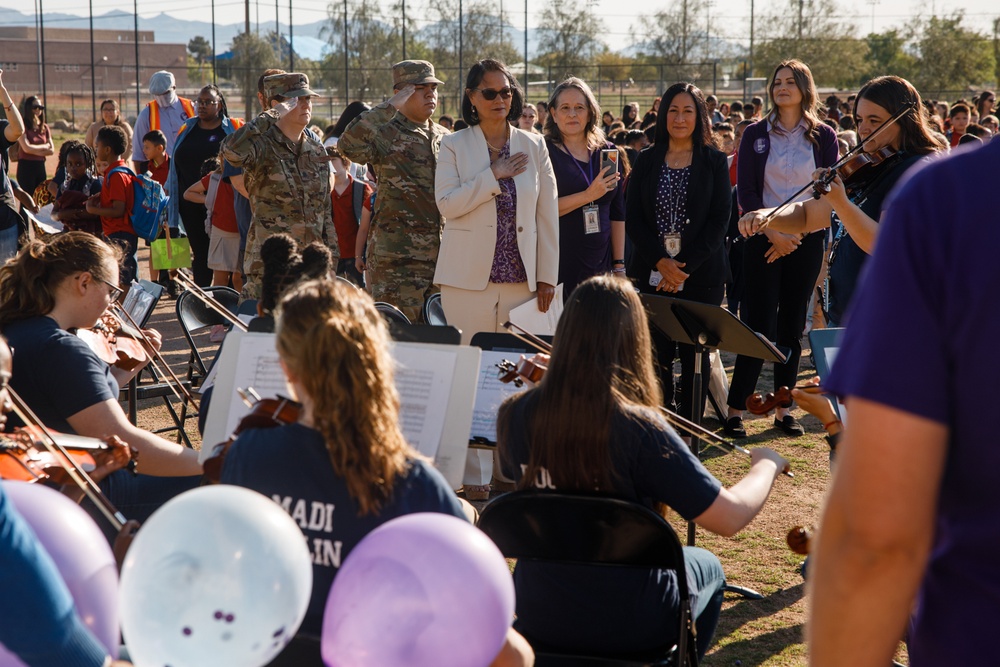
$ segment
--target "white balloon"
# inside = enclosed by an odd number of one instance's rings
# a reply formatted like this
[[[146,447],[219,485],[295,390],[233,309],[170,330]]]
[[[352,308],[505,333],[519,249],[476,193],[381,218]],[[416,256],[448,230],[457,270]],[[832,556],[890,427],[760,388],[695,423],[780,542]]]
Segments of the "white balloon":
[[[237,486],[219,485],[193,489],[169,501],[149,518],[134,540],[122,567],[119,610],[125,642],[135,667],[219,667],[257,667],[269,663],[293,637],[305,615],[311,594],[312,580],[311,558],[299,527],[277,504],[259,493]]]

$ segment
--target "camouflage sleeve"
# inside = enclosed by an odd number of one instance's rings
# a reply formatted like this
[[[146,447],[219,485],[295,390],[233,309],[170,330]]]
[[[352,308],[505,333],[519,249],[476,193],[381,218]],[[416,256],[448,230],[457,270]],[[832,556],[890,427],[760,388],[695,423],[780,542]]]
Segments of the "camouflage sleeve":
[[[350,123],[339,139],[337,144],[338,150],[348,157],[351,161],[363,164],[380,164],[386,148],[382,143],[379,136],[379,130],[394,117],[397,110],[385,101],[364,113]]]
[[[235,167],[241,167],[248,163],[253,163],[257,156],[257,139],[271,127],[278,119],[277,112],[269,111],[261,114],[228,136],[224,141],[221,147],[221,153],[225,160]]]

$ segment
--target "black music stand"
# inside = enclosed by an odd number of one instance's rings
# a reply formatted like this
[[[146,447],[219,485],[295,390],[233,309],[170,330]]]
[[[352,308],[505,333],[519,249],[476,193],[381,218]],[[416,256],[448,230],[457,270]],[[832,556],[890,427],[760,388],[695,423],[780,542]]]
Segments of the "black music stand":
[[[673,341],[694,346],[695,352],[692,385],[692,413],[688,418],[696,424],[701,425],[702,399],[702,375],[701,368],[703,355],[715,349],[778,363],[785,363],[787,356],[772,343],[749,327],[725,308],[672,297],[642,294],[641,299],[646,309],[649,321]],[[744,587],[727,585],[726,589],[753,599],[762,599],[760,594]],[[694,522],[688,522],[687,544],[694,547],[696,528]],[[691,438],[691,448],[696,457],[700,455],[700,446],[697,438]]]

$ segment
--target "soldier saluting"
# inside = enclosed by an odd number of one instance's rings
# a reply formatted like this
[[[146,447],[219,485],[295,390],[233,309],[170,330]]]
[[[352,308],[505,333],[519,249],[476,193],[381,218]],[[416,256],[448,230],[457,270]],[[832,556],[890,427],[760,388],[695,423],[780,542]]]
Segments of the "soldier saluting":
[[[261,114],[228,137],[223,144],[221,154],[232,166],[244,168],[244,181],[253,211],[244,260],[246,280],[243,290],[243,299],[260,298],[260,282],[263,271],[260,248],[269,236],[282,232],[290,234],[302,245],[321,240],[330,247],[335,257],[339,255],[332,217],[329,161],[323,145],[304,130],[311,121],[312,98],[319,96],[309,88],[308,76],[300,73],[285,73],[264,78],[264,88],[268,103],[276,101],[277,105]]]
[[[437,85],[443,82],[436,78],[433,65],[426,61],[403,61],[392,66],[395,96],[364,113],[349,125],[338,141],[338,149],[352,161],[373,166],[379,182],[371,233],[368,244],[366,268],[375,301],[387,301],[400,308],[412,322],[420,318],[424,300],[436,291],[433,280],[441,237],[442,222],[435,199],[435,170],[441,139],[448,131],[430,119],[437,106]]]

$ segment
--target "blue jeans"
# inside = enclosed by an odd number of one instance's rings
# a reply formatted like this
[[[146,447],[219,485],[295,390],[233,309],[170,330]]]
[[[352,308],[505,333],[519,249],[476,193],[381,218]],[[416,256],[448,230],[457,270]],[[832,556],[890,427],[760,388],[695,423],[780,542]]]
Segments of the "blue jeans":
[[[0,230],[0,264],[14,257],[18,250],[18,244],[19,226],[15,224],[5,229]]]
[[[126,519],[134,519],[144,524],[151,514],[172,498],[184,492],[198,487],[202,480],[201,476],[165,477],[156,477],[142,474],[134,475],[122,469],[111,474],[99,483],[101,490],[108,499],[122,514]],[[100,512],[88,499],[80,504],[93,518],[112,544],[117,533]]]
[[[122,264],[122,268],[119,281],[121,285],[128,286],[138,278],[138,268],[136,259],[136,255],[138,244],[138,239],[137,235],[126,232],[114,232],[108,236],[109,241],[119,246],[122,250],[123,255]]]
[[[690,598],[697,636],[697,652],[699,660],[705,655],[713,637],[719,618],[724,597],[725,577],[720,561],[714,554],[702,548],[683,546]]]

